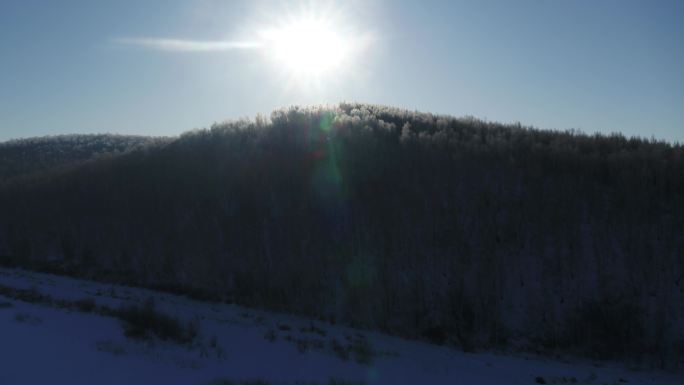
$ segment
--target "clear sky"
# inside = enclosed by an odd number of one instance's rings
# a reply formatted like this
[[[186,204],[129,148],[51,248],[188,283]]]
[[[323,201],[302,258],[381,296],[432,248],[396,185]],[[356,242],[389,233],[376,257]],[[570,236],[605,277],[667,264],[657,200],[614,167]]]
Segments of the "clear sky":
[[[52,134],[108,132],[153,135],[173,135],[220,121],[263,114],[281,106],[361,101],[458,116],[469,115],[494,121],[519,122],[543,128],[580,129],[586,132],[612,132],[684,142],[684,0],[484,0],[460,1],[356,0],[340,2],[179,0],[128,0],[106,1],[76,0],[1,0],[0,5],[0,140]],[[318,17],[328,28],[317,29]],[[317,47],[303,46],[294,39]]]

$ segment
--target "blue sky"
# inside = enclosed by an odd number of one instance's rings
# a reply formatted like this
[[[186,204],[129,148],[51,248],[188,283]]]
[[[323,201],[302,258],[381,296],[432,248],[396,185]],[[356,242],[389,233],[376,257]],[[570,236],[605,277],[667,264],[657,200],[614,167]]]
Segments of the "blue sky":
[[[684,142],[684,0],[524,0],[422,1],[356,0],[334,3],[309,2],[304,7],[335,15],[336,26],[352,39],[365,35],[364,46],[342,67],[326,73],[313,84],[286,73],[278,59],[268,58],[258,49],[165,50],[139,43],[145,39],[174,39],[185,42],[249,42],[271,23],[278,26],[287,15],[295,20],[303,1],[135,0],[102,1],[76,0],[1,0],[0,11],[0,139],[69,133],[115,132],[128,134],[173,135],[218,121],[265,114],[281,106],[361,101],[458,116],[470,115],[495,121],[518,122],[543,128],[580,129],[586,132],[612,132]]]

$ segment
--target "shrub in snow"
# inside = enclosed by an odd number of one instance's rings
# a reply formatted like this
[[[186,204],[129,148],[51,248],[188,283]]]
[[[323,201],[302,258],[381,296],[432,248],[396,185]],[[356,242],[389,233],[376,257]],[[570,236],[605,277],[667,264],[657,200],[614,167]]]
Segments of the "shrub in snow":
[[[124,333],[128,338],[144,339],[149,338],[154,335],[163,340],[169,340],[185,344],[191,342],[197,335],[196,326],[189,324],[185,328],[178,319],[157,311],[152,300],[148,300],[142,307],[134,306],[125,306],[119,309],[116,313],[117,317],[124,321]]]

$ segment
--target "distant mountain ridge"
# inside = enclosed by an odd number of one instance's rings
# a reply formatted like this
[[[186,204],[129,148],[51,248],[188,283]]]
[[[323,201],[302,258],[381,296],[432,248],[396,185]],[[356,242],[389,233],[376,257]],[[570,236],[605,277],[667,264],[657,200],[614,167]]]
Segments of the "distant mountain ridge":
[[[142,147],[164,142],[168,139],[139,136],[131,136],[107,134],[95,134],[91,135],[73,134],[10,140],[5,142],[0,142],[0,183],[18,176],[24,176],[54,168],[63,167],[106,156],[116,156]]]
[[[46,171],[17,179],[0,187],[0,258],[9,264],[50,269],[102,279],[156,287],[306,315],[472,349],[501,346],[684,366],[684,183],[684,147],[654,140],[550,131],[357,103],[344,103],[337,106],[281,109],[266,118],[223,123],[160,141],[136,140],[118,155],[92,160],[99,145],[70,158],[79,161],[66,172]],[[62,154],[48,144],[45,151]]]

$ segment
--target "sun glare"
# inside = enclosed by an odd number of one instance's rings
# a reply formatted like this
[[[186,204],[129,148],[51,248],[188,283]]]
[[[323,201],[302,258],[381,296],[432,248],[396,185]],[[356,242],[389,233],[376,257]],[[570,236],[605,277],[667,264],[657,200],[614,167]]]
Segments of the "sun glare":
[[[288,14],[259,31],[264,53],[278,70],[286,75],[291,82],[300,84],[311,83],[321,84],[340,78],[354,70],[357,56],[368,44],[367,36],[352,27],[338,12],[306,10],[296,14]]]
[[[322,20],[307,19],[296,21],[275,30],[265,32],[264,36],[269,43],[274,59],[292,72],[303,74],[321,74],[335,69],[342,65],[350,53],[350,42],[336,32],[334,27]]]

